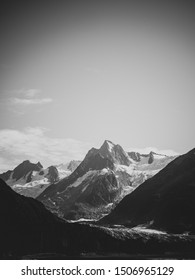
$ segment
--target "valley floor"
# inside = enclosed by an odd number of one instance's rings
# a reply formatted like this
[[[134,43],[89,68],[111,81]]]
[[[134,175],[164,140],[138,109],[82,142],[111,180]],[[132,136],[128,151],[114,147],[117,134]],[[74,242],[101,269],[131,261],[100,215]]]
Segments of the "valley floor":
[[[165,232],[146,228],[142,227],[128,228],[123,226],[116,225],[112,227],[98,226],[90,223],[89,227],[99,229],[112,239],[111,246],[107,244],[105,247],[105,250],[101,248],[101,250],[98,249],[100,245],[97,246],[97,250],[92,251],[84,250],[76,254],[50,253],[36,254],[23,256],[22,259],[74,259],[81,260],[86,259],[93,260],[97,259],[104,260],[114,260],[118,259],[131,260],[153,260],[186,259],[195,259],[195,235],[181,234],[169,234]],[[105,240],[101,240],[101,246],[104,246]]]

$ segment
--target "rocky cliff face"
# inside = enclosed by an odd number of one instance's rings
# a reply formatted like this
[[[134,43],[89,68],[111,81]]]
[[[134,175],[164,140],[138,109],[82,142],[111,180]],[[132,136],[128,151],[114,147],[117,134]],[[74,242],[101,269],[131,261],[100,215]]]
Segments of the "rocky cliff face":
[[[130,158],[126,152],[123,149],[120,145],[116,145],[110,141],[106,140],[105,141],[101,147],[98,151],[103,157],[110,159],[113,163],[123,165],[129,166],[132,162]]]
[[[48,168],[48,172],[46,176],[48,179],[50,183],[55,183],[59,181],[59,176],[57,168],[55,166],[51,166],[49,167]]]

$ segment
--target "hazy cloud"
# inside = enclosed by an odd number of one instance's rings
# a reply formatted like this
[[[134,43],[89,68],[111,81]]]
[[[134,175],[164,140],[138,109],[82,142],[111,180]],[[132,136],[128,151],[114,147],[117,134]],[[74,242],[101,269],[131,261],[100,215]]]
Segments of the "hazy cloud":
[[[40,105],[50,103],[54,100],[53,99],[49,97],[44,97],[38,96],[41,94],[41,90],[39,89],[18,89],[20,90],[15,90],[7,91],[6,93],[12,96],[9,98],[8,99],[9,104],[14,105]],[[16,96],[17,94],[17,98]]]
[[[0,130],[0,151],[1,155],[0,160],[0,171],[4,171],[8,169],[12,169],[18,164],[27,159],[31,160],[33,162],[37,162],[39,161],[46,167],[53,164],[65,163],[73,159],[83,159],[88,150],[91,148],[91,144],[82,142],[74,139],[66,138],[67,139],[59,138],[52,138],[46,135],[48,129],[42,128],[37,127],[35,128],[27,128],[22,131],[10,129],[6,129]]]
[[[53,100],[50,98],[41,98],[37,99],[36,97],[36,99],[32,98],[33,99],[29,98],[28,99],[26,98],[27,99],[23,98],[11,98],[10,101],[14,104],[29,105],[33,105],[42,104],[51,103]]]
[[[41,90],[39,89],[27,89],[29,90],[24,90],[20,93],[22,93],[28,98],[32,98],[36,96],[36,95],[41,93]]]
[[[19,89],[5,90],[2,91],[6,94],[14,96],[17,95],[17,96],[20,95],[24,97],[31,98],[35,96],[36,95],[40,94],[42,91],[39,89],[28,89],[23,88]]]

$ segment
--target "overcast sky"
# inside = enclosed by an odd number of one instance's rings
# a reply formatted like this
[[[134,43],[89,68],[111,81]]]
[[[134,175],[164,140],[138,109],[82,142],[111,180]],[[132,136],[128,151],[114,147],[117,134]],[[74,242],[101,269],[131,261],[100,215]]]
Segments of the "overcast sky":
[[[6,1],[1,10],[0,21],[1,50],[0,57],[0,170],[12,168],[23,160],[41,161],[44,166],[68,161],[72,159],[82,159],[88,150],[93,146],[98,148],[104,140],[108,139],[123,146],[125,150],[150,147],[157,150],[171,150],[182,154],[195,147],[195,130],[194,126],[195,114],[195,71],[194,8],[186,1],[72,1]]]

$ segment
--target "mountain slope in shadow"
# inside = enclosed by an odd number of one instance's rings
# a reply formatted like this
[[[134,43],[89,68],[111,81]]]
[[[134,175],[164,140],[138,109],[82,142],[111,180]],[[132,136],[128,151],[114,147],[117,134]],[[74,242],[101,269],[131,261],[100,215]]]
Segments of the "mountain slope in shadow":
[[[90,224],[68,223],[52,214],[39,202],[32,198],[25,197],[14,192],[4,181],[0,179],[0,221],[1,225],[0,248],[0,259],[76,259],[84,259],[127,258],[129,259],[154,257],[159,256],[166,258],[166,254],[171,252],[175,256],[181,258],[185,257],[190,258],[194,257],[193,252],[194,252],[195,244],[191,237],[183,236],[151,233],[123,228],[108,228]]]
[[[195,153],[195,148],[188,153],[178,157],[166,166],[166,167],[153,177],[147,180],[130,194],[125,197],[110,214],[99,221],[100,224],[114,224],[127,225],[131,227],[139,225],[144,225],[153,228],[165,230],[174,233],[181,233],[186,232],[195,233]]]

